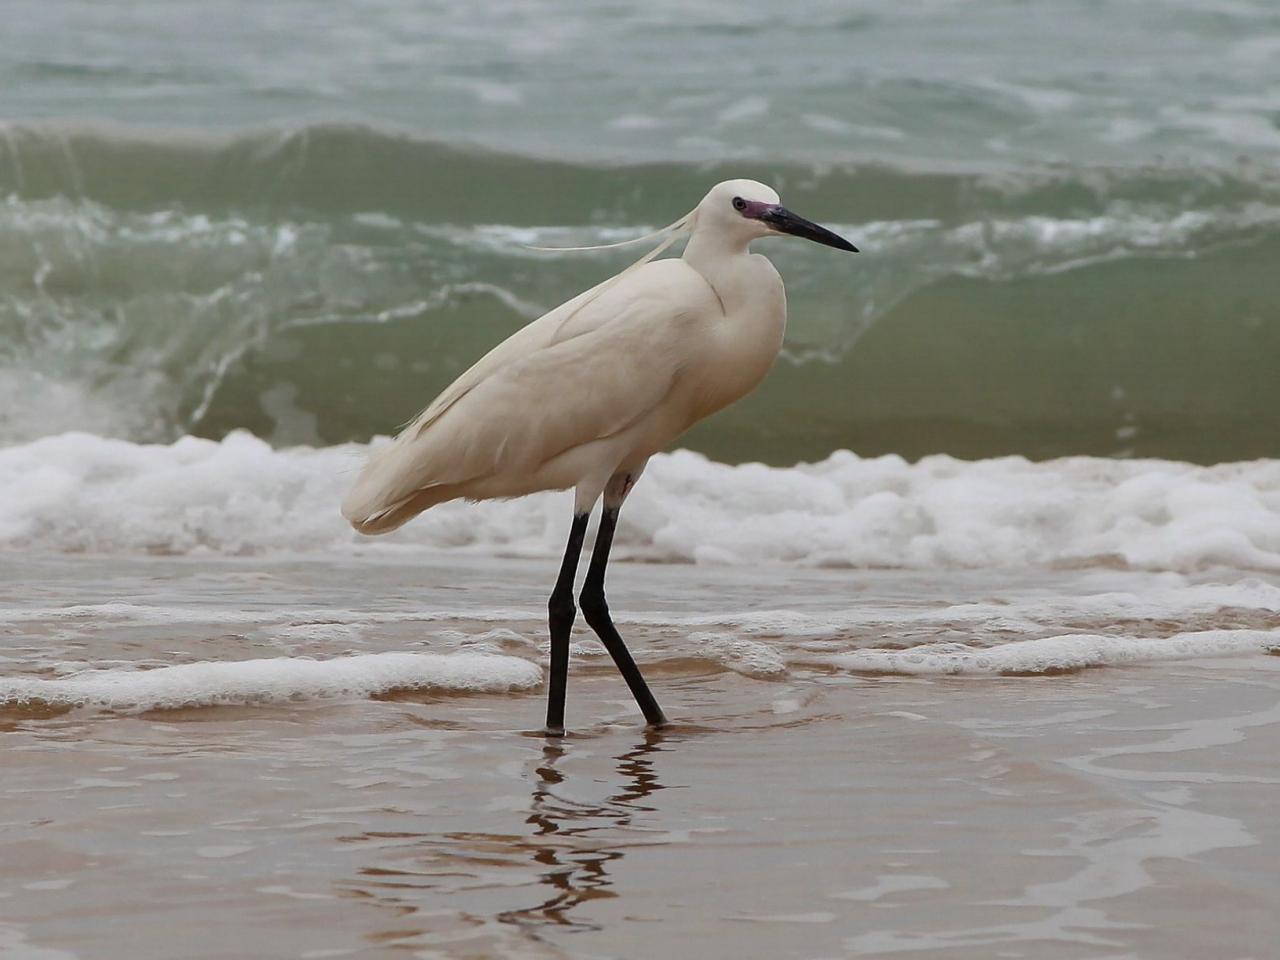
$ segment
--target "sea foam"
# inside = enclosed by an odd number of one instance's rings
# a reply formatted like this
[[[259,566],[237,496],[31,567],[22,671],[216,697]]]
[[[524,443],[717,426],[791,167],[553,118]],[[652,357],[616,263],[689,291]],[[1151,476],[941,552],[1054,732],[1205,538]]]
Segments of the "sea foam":
[[[619,555],[649,560],[717,564],[776,562],[819,566],[943,568],[1110,564],[1139,569],[1189,571],[1215,566],[1280,571],[1280,459],[1206,466],[1169,461],[1073,457],[1038,463],[1015,457],[969,462],[938,455],[911,464],[896,455],[868,459],[840,451],[817,463],[781,468],[757,464],[725,465],[686,450],[655,456],[623,513],[618,533]],[[571,503],[565,495],[543,494],[517,501],[438,506],[390,537],[368,540],[351,533],[336,507],[367,455],[364,445],[278,449],[242,431],[217,442],[188,436],[170,445],[144,445],[83,434],[63,434],[0,450],[0,547],[51,551],[254,554],[421,548],[552,557],[561,552]]]
[[[1280,631],[1219,630],[1184,633],[1165,638],[1149,638],[1078,634],[1016,641],[985,649],[961,643],[925,644],[903,650],[868,649],[825,657],[823,661],[850,672],[931,676],[1051,674],[1073,672],[1087,668],[1170,660],[1189,660],[1280,651]]]
[[[430,689],[454,692],[491,693],[533,688],[543,681],[540,666],[516,657],[481,654],[377,653],[322,660],[288,657],[232,662],[202,662],[137,670],[131,669],[88,670],[59,678],[12,677],[0,679],[0,704],[43,703],[70,706],[87,706],[123,712],[189,707],[274,703],[307,699],[368,696],[398,689]]]

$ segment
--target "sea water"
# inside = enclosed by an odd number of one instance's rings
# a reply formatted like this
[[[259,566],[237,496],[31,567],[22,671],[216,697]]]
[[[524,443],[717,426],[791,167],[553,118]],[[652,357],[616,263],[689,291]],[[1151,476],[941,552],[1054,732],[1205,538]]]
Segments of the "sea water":
[[[629,262],[627,251],[567,256],[527,248],[623,240],[679,218],[720,178],[748,175],[775,185],[791,208],[848,236],[865,251],[855,258],[797,241],[760,243],[787,279],[791,318],[782,360],[756,395],[692,433],[684,443],[719,459],[788,465],[848,448],[866,454],[1154,456],[1207,463],[1274,455],[1280,388],[1273,361],[1280,348],[1273,270],[1280,244],[1276,51],[1277,9],[1265,2],[975,3],[746,3],[690,9],[687,4],[372,4],[104,2],[10,1],[0,67],[0,438],[16,441],[74,429],[142,441],[247,429],[275,444],[327,445],[391,432],[499,338]]]
[[[0,955],[25,958],[425,956],[430,957],[1269,957],[1278,938],[1274,801],[1280,665],[1280,315],[1277,310],[1280,11],[1250,0],[737,4],[357,4],[10,1],[0,75]],[[627,253],[554,254],[528,248],[623,240],[674,220],[729,175],[767,180],[792,208],[851,237],[857,258],[799,242],[760,243],[786,278],[791,315],[782,357],[761,390],[655,458],[622,513],[608,591],[619,627],[673,724],[647,732],[604,649],[581,624],[572,637],[567,739],[541,738],[547,597],[568,527],[568,497],[438,507],[386,539],[357,538],[336,507],[366,455],[495,341],[628,262]]]
[[[572,636],[566,739],[540,736],[546,644],[541,602],[556,562],[408,547],[343,555],[7,554],[0,591],[0,732],[5,744],[0,833],[0,943],[13,957],[554,957],[699,955],[765,958],[925,956],[1266,956],[1275,936],[1275,741],[1280,725],[1280,576],[1218,567],[1192,573],[1100,567],[907,570],[618,563],[611,574],[615,617],[672,723],[648,732],[601,644],[584,628]]]

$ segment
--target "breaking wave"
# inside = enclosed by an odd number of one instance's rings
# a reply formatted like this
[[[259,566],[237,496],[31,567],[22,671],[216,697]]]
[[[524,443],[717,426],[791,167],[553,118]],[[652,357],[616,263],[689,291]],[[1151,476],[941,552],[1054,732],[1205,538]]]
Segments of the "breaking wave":
[[[616,167],[483,152],[383,128],[334,123],[200,133],[95,125],[7,123],[0,128],[0,437],[6,443],[74,429],[147,442],[248,429],[278,446],[366,440],[403,422],[498,338],[627,262],[626,254],[564,255],[531,252],[525,244],[592,243],[636,234],[687,210],[717,178],[746,174],[774,182],[792,206],[851,235],[866,252],[853,260],[810,245],[779,242],[768,248],[788,281],[791,321],[783,360],[759,392],[689,435],[688,445],[723,460],[814,461],[836,449],[981,457],[1013,453],[1039,458],[1068,454],[1153,456],[1207,462],[1270,455],[1280,422],[1280,382],[1272,368],[1280,331],[1272,276],[1280,248],[1280,180],[1258,166],[1097,169],[1067,166],[1000,172],[932,171],[880,164],[672,163]]]
[[[1280,461],[1241,462],[1202,467],[1180,462],[1073,457],[1037,463],[1018,456],[970,463],[939,454],[912,464],[894,454],[870,459],[840,451],[819,462],[782,469],[758,464],[727,465],[686,450],[655,457],[623,513],[618,535],[620,550],[634,559],[715,564],[790,563],[818,566],[933,568],[1106,565],[1184,571],[1217,566],[1280,571]],[[553,557],[562,551],[570,500],[548,493],[516,501],[441,505],[390,537],[363,540],[350,531],[336,507],[367,453],[364,445],[278,449],[242,431],[217,442],[188,436],[170,445],[145,445],[82,434],[64,434],[0,450],[0,547],[57,552],[274,554],[348,550],[372,552],[420,548]]]

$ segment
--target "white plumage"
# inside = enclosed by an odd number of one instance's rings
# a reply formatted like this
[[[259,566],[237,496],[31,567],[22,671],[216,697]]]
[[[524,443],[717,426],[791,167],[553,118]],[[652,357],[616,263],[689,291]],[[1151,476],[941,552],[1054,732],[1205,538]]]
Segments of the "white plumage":
[[[781,347],[786,319],[785,293],[780,277],[767,258],[747,252],[751,240],[784,231],[853,251],[852,244],[782,209],[775,191],[752,180],[719,183],[675,228],[690,235],[681,259],[651,260],[670,240],[637,264],[533,321],[490,351],[443,392],[392,443],[373,454],[341,508],[356,530],[372,535],[393,530],[427,508],[449,500],[517,497],[541,490],[575,488],[575,516],[584,518],[607,488],[606,509],[616,510],[649,459],[699,420],[741,398],[763,379]]]

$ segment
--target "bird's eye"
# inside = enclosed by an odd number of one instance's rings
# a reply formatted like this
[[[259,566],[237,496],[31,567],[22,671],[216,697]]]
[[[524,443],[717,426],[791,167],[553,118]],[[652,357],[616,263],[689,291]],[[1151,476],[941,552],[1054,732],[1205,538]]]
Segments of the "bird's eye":
[[[747,203],[742,197],[733,197],[732,204],[734,209],[740,212],[746,209]]]

